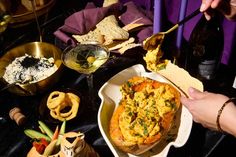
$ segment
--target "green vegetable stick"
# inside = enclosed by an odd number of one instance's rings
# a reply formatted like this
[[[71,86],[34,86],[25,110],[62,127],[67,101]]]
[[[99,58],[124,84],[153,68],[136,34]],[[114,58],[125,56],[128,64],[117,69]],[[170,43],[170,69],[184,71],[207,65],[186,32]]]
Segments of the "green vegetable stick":
[[[65,134],[66,122],[67,121],[63,121],[62,125],[61,126],[59,134],[64,135]]]
[[[51,140],[53,136],[53,134],[52,130],[50,130],[48,126],[44,123],[42,121],[38,121],[39,124],[43,131],[48,135]]]
[[[48,141],[51,141],[51,139],[46,135],[34,130],[30,129],[26,129],[25,131],[24,129],[24,133],[29,137],[33,139],[39,139],[43,138]]]
[[[52,155],[53,152],[56,147],[57,140],[52,140],[54,141],[51,141],[49,145],[46,147],[44,151],[43,156],[47,156]]]
[[[41,132],[41,133],[45,134],[45,132],[41,126],[39,126],[39,128]]]
[[[58,139],[56,144],[57,146],[60,145],[62,136],[63,135],[65,134],[66,122],[67,121],[63,121],[62,125],[61,126]]]

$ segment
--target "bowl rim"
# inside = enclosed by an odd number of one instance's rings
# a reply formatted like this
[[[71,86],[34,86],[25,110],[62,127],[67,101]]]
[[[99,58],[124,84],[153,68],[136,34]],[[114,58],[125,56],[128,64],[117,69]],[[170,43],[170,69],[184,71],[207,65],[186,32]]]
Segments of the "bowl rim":
[[[102,135],[111,151],[112,151],[113,155],[117,157],[122,156],[134,156],[132,155],[124,152],[118,149],[113,143],[109,135],[109,126],[104,126],[107,120],[108,122],[109,118],[109,117],[111,113],[108,113],[109,110],[114,112],[115,109],[119,103],[118,97],[120,96],[121,98],[121,94],[117,95],[114,95],[114,89],[112,94],[110,87],[111,88],[118,88],[116,87],[123,83],[122,82],[125,78],[135,76],[143,76],[151,78],[156,78],[155,80],[161,79],[158,81],[161,81],[169,83],[171,83],[158,75],[160,74],[150,72],[146,72],[143,65],[139,64],[137,64],[123,70],[115,75],[111,78],[99,89],[99,93],[98,94],[101,100],[101,101],[97,117],[99,128]],[[182,104],[181,110],[179,114],[180,122],[177,132],[177,134],[176,138],[165,145],[165,147],[159,152],[158,150],[156,153],[152,154],[152,157],[166,157],[168,153],[171,146],[178,147],[182,147],[187,141],[190,135],[192,127],[192,123],[193,123],[191,114],[190,113]],[[156,147],[154,146],[152,150],[153,150],[153,152]],[[109,94],[106,92],[110,91]],[[116,98],[117,99],[112,99],[112,98]],[[110,108],[107,107],[110,106]],[[109,121],[108,124],[109,125]]]
[[[19,45],[5,52],[0,58],[0,63],[6,63],[6,65],[5,65],[0,68],[1,74],[0,73],[2,79],[0,81],[7,85],[10,84],[3,78],[3,74],[4,76],[6,66],[7,66],[13,61],[15,57],[19,57],[24,55],[27,54],[35,57],[34,53],[32,51],[31,53],[27,52],[21,52],[17,53],[15,52],[18,48],[19,49],[26,47],[31,47],[29,46],[36,47],[36,48],[41,46],[42,44],[50,47],[49,49],[51,49],[52,47],[53,52],[51,53],[53,58],[55,59],[55,63],[53,63],[57,65],[57,70],[54,72],[49,76],[43,79],[36,82],[23,84],[22,83],[18,83],[8,89],[11,93],[17,94],[20,92],[13,92],[14,87],[15,88],[19,88],[16,90],[23,90],[25,94],[22,95],[35,95],[37,93],[28,93],[26,94],[25,91],[27,87],[35,85],[36,87],[37,88],[38,88],[38,84],[41,84],[46,80],[50,78],[53,79],[53,77],[57,77],[54,75],[61,75],[57,73],[61,73],[64,66],[61,59],[62,50],[53,44],[45,42],[42,42],[36,41],[34,42],[29,42],[22,44]],[[14,54],[12,56],[11,54],[14,52]],[[56,59],[54,58],[56,55]],[[46,56],[44,55],[43,55],[44,57]],[[23,94],[19,94],[21,95]]]

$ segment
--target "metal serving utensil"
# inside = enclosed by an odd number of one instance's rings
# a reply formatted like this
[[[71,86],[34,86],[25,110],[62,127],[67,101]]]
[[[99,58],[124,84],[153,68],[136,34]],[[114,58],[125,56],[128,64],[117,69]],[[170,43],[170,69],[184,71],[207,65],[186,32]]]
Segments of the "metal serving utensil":
[[[194,11],[194,12],[187,16],[182,20],[178,22],[178,23],[173,26],[168,30],[164,32],[161,32],[154,34],[146,39],[143,44],[143,48],[146,50],[149,50],[151,48],[155,48],[160,45],[161,45],[163,40],[164,40],[165,35],[177,29],[178,27],[186,22],[200,13],[200,9],[198,7],[198,9]]]

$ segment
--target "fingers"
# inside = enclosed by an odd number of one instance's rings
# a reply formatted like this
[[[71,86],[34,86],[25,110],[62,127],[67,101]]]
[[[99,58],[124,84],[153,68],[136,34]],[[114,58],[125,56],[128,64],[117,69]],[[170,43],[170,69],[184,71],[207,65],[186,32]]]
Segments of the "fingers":
[[[200,7],[200,11],[203,12],[203,13],[205,17],[208,21],[211,19],[211,16],[208,12],[208,11],[211,7],[211,5],[213,1],[214,0],[202,0],[202,3]]]
[[[213,0],[213,2],[211,4],[211,8],[215,9],[216,8],[218,7],[221,1],[222,0]]]
[[[219,5],[221,1],[222,0],[202,0],[202,3],[200,7],[200,11],[203,12],[206,19],[209,20],[211,19],[211,13],[212,9],[215,9],[220,6]]]
[[[191,98],[194,99],[200,99],[204,97],[206,95],[204,93],[192,87],[190,87],[188,91]]]
[[[198,123],[199,122],[197,118],[194,116],[193,117],[194,110],[193,112],[194,106],[194,102],[193,101],[195,100],[187,98],[182,96],[180,100],[183,106],[185,106],[187,109],[191,114],[194,121]]]
[[[182,96],[181,98],[181,102],[188,110],[189,108],[189,107],[191,104],[191,99],[189,99],[185,97]]]
[[[189,91],[189,94],[192,99],[187,98],[182,96],[181,98],[181,102],[185,107],[189,109],[190,107],[191,104],[192,106],[194,100],[195,102],[195,99],[202,99],[206,94],[206,92],[202,92],[192,87],[190,87],[188,93]]]
[[[230,3],[230,5],[235,6],[236,6],[236,0],[231,0]]]
[[[200,11],[203,12],[204,12],[211,7],[211,2],[212,4],[213,0],[202,0],[202,3],[200,7]]]
[[[202,3],[200,7],[200,11],[203,12],[204,12],[210,8],[214,9],[218,7],[220,2],[222,1],[220,0],[202,0]]]
[[[211,15],[206,12],[204,12],[204,15],[207,21],[209,21],[211,19]]]

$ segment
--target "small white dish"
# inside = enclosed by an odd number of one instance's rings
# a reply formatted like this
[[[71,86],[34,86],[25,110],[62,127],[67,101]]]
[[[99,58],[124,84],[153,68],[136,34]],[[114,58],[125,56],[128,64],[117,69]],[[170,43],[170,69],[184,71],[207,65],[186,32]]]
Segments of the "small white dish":
[[[121,98],[120,86],[129,79],[134,76],[142,76],[146,77],[162,82],[166,82],[172,84],[165,79],[161,75],[151,72],[146,72],[142,64],[137,64],[120,72],[114,76],[103,85],[100,89],[98,94],[101,99],[101,104],[98,113],[98,124],[102,135],[110,149],[115,157],[134,157],[134,155],[124,152],[117,148],[113,143],[111,139],[109,134],[109,130],[110,120],[114,111],[118,105]],[[187,141],[189,137],[192,127],[192,117],[188,110],[183,106],[181,106],[176,115],[175,119],[174,124],[171,129],[168,133],[166,137],[161,140],[158,144],[148,151],[139,156],[146,157],[167,157],[170,147],[173,146],[177,148],[183,146]]]

